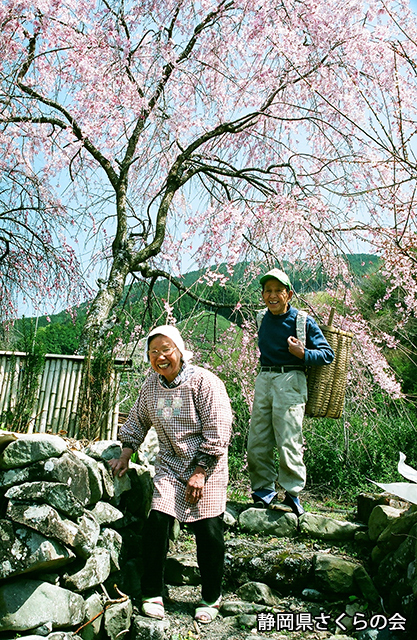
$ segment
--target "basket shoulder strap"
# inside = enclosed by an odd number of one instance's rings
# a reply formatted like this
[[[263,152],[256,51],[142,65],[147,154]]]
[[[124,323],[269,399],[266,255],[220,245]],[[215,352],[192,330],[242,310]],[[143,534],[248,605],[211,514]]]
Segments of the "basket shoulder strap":
[[[258,331],[260,327],[263,319],[267,311],[267,309],[261,309],[257,314],[256,319],[256,324],[258,329]]]
[[[296,321],[296,331],[297,337],[305,346],[306,342],[306,329],[307,313],[302,310],[298,310]]]

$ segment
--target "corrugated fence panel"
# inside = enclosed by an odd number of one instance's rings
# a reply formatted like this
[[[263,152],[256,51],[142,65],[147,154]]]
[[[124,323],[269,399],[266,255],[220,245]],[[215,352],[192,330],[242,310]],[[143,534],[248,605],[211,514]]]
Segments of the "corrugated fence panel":
[[[83,356],[69,356],[46,354],[44,370],[40,375],[38,389],[31,421],[28,427],[28,432],[53,433],[65,432],[70,437],[77,438],[76,427],[77,412],[84,358]],[[15,406],[26,357],[25,353],[0,351],[0,413],[2,417]],[[107,424],[100,435],[101,438],[116,438],[118,429],[119,405],[116,401],[113,411],[108,413]],[[119,371],[114,370],[111,379],[112,388],[118,390],[119,380]],[[125,361],[115,361],[120,364]]]

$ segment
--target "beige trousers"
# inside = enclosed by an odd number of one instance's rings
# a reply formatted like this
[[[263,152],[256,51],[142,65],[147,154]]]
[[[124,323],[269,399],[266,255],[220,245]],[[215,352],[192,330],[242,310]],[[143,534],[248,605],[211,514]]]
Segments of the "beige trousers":
[[[306,479],[306,470],[303,460],[303,448],[302,425],[307,394],[307,384],[304,372],[295,370],[286,373],[260,372],[257,377],[255,385],[255,393],[248,440],[248,468],[253,492],[261,488],[275,490],[276,481],[292,495],[297,495],[304,488]],[[277,474],[274,456],[275,445],[279,454],[279,469]]]

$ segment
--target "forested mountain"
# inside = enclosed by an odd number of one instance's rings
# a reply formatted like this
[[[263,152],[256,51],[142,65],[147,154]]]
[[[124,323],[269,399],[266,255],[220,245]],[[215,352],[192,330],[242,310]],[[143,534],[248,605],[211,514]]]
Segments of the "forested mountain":
[[[228,280],[224,286],[216,282],[209,285],[204,280],[204,270],[191,271],[182,275],[179,281],[184,289],[192,291],[192,297],[179,290],[175,285],[165,280],[157,280],[149,293],[149,282],[135,282],[125,288],[125,293],[118,309],[124,322],[142,326],[145,331],[160,318],[166,317],[164,303],[173,306],[176,320],[180,322],[206,308],[239,325],[250,310],[260,306],[259,288],[257,279],[248,282],[244,272],[249,265],[241,262],[235,268],[233,275],[229,276],[225,263],[211,269],[220,275],[227,276]],[[38,343],[49,353],[73,354],[78,350],[79,340],[88,307],[87,303],[70,312],[65,310],[53,315],[36,318],[22,318],[16,322],[12,338],[5,347],[25,351],[36,330]],[[285,265],[284,267],[291,277],[294,288],[298,293],[303,294],[321,290],[324,286],[321,272],[314,273],[300,265]],[[352,254],[347,257],[351,271],[360,282],[363,277],[375,271],[379,265],[379,258],[368,254]],[[199,302],[198,298],[213,301],[213,307]],[[238,313],[232,311],[238,302],[242,305],[242,311]]]

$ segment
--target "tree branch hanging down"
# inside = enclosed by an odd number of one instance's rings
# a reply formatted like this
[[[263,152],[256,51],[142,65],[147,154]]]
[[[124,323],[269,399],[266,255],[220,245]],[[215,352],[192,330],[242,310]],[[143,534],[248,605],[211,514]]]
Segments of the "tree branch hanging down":
[[[75,228],[96,242],[94,257],[100,283],[90,306],[83,343],[102,341],[129,280],[135,275],[146,280],[156,274],[171,281],[191,265],[197,269],[224,262],[231,274],[238,261],[247,261],[256,277],[255,262],[274,255],[287,264],[302,261],[313,269],[322,264],[332,293],[352,285],[339,248],[365,244],[391,267],[393,282],[409,288],[407,313],[417,311],[415,252],[415,160],[413,152],[417,103],[415,73],[417,21],[404,3],[354,0],[347,5],[326,0],[253,3],[221,0],[210,4],[171,0],[151,4],[99,1],[93,7],[87,3],[43,3],[42,9],[28,1],[17,14],[13,0],[4,0],[0,38],[0,118],[1,170],[37,178],[40,199],[50,207],[54,239],[65,252],[75,241]],[[31,227],[29,198],[22,197],[21,215]],[[13,209],[13,189],[5,192],[4,210]],[[70,273],[75,261],[62,267]]]

